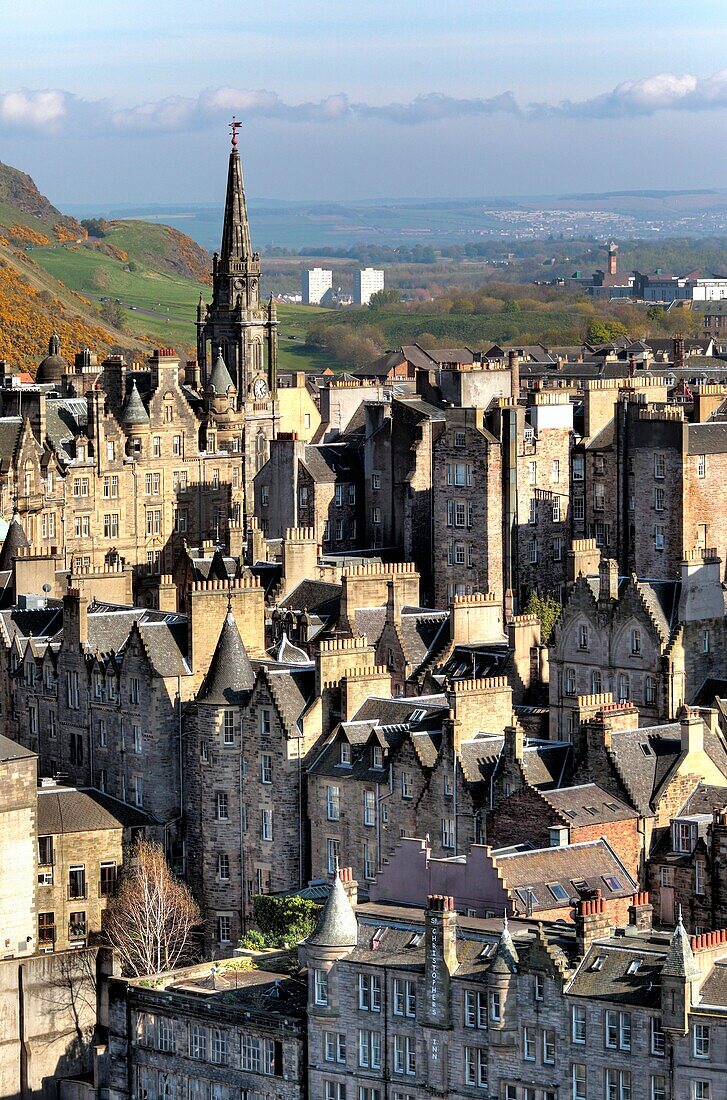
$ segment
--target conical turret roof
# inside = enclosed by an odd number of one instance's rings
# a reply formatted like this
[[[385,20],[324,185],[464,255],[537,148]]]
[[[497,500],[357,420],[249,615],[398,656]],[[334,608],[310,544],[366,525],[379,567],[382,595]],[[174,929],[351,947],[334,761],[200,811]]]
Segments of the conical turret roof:
[[[121,413],[121,421],[122,425],[127,426],[144,425],[149,423],[149,415],[139,393],[135,379],[128,394]]]
[[[509,930],[507,916],[505,916],[504,921],[503,928],[490,969],[497,972],[503,972],[514,973],[519,962],[519,957]]]
[[[220,258],[224,265],[231,260],[245,262],[251,257],[252,252],[241,162],[237,145],[237,135],[233,132],[233,145],[229,160],[227,187]]]
[[[226,394],[229,388],[234,388],[234,383],[220,350],[211,372],[208,384],[219,395]]]
[[[682,922],[682,917],[680,908],[679,917],[662,970],[662,975],[690,979],[699,977],[700,971],[693,954],[688,936]]]
[[[0,550],[0,571],[6,571],[11,569],[13,560],[21,550],[27,548],[30,544],[16,512],[13,516]]]
[[[358,928],[355,913],[337,873],[315,931],[307,942],[313,946],[340,948],[354,948],[358,941]]]
[[[228,610],[207,675],[197,700],[212,705],[241,705],[254,685],[255,676],[246,650],[232,612]]]
[[[208,579],[217,579],[227,581],[230,579],[222,549],[218,545],[213,554],[208,575]]]

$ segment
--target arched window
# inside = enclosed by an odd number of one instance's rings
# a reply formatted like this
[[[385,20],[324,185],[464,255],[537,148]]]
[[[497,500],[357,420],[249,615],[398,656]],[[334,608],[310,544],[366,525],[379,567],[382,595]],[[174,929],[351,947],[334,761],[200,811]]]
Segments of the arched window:
[[[259,471],[265,463],[266,459],[266,439],[263,432],[259,432],[256,437],[255,444],[255,455],[256,471]]]

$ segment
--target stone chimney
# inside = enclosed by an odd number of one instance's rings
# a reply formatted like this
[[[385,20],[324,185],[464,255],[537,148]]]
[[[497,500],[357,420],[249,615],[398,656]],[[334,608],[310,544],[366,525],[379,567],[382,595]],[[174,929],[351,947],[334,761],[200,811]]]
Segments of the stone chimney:
[[[452,1020],[450,979],[458,964],[456,949],[457,927],[457,915],[452,896],[429,895],[426,914],[425,951],[424,1002],[422,1020],[425,1026],[449,1028]]]
[[[499,733],[510,723],[512,716],[512,690],[505,676],[452,681],[446,688],[446,694],[449,706],[454,713],[454,718],[460,725],[460,740],[467,740],[480,731]]]
[[[64,642],[71,647],[84,647],[88,641],[88,627],[87,614],[88,600],[78,587],[70,587],[63,599],[63,628]]]
[[[681,749],[683,754],[701,753],[704,749],[704,724],[702,718],[697,712],[684,707],[680,713],[680,725]]]
[[[685,341],[682,333],[675,333],[673,341],[673,363],[674,367],[683,367],[685,363]]]
[[[174,583],[171,575],[166,574],[159,576],[159,581],[157,587],[157,606],[158,610],[166,612],[177,612],[177,588]]]
[[[450,638],[455,645],[484,644],[502,640],[504,630],[502,604],[494,593],[485,594],[477,592],[469,595],[453,596],[450,607]]]
[[[639,931],[651,931],[653,919],[653,907],[650,902],[648,892],[644,891],[634,895],[628,910],[628,917],[629,927]]]
[[[355,910],[358,902],[358,882],[354,879],[352,867],[347,867],[339,869],[339,877],[345,893],[352,908]]]
[[[606,911],[605,903],[599,890],[595,890],[593,899],[580,899],[575,905],[574,919],[578,952],[579,956],[585,956],[591,944],[597,939],[603,938],[609,935],[611,926],[610,918]]]
[[[600,551],[594,538],[574,539],[568,554],[568,582],[573,584],[579,575],[591,575],[597,572],[600,566]]]
[[[614,241],[611,241],[608,248],[608,274],[614,277],[617,273],[618,246]]]
[[[618,564],[616,560],[611,558],[602,558],[599,565],[599,604],[601,608],[606,608],[610,606],[611,601],[616,601],[618,598]]]
[[[510,373],[511,391],[511,397],[515,400],[519,399],[520,391],[519,355],[517,350],[511,348],[508,353],[508,365]]]
[[[282,548],[284,592],[289,593],[301,582],[306,579],[315,579],[317,574],[318,546],[312,527],[286,528]]]

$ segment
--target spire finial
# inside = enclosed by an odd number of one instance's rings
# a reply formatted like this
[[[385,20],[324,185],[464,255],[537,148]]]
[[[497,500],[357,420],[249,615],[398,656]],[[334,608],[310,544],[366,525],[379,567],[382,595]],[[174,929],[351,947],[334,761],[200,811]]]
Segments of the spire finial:
[[[682,913],[682,908],[681,904],[679,904],[678,911],[678,917],[677,926],[682,926],[683,928]]]
[[[503,931],[506,932],[508,931],[508,919],[507,912],[505,912],[504,915],[503,927]]]
[[[238,131],[242,124],[234,115],[230,124],[231,140],[232,149],[236,151],[238,146]]]

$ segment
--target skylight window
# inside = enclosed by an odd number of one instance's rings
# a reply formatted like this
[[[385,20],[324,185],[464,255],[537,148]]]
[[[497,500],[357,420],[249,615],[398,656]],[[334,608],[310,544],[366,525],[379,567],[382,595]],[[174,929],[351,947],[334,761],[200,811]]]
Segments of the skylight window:
[[[414,948],[419,946],[423,938],[423,932],[417,931],[412,934],[409,940],[405,946],[408,948]]]
[[[616,876],[610,874],[602,876],[604,884],[612,891],[619,891],[622,887],[620,881]]]
[[[629,964],[627,970],[627,974],[632,975],[637,973],[640,968],[642,964],[642,959],[633,959]]]
[[[588,884],[586,880],[571,880],[574,887],[577,892],[581,893],[589,889]]]
[[[653,751],[651,747],[648,743],[640,743],[640,747],[643,754],[645,757],[653,756]]]
[[[426,716],[427,712],[423,709],[417,709],[412,712],[409,718],[409,721],[414,723],[422,721]]]
[[[558,881],[553,883],[548,883],[547,887],[555,899],[555,900],[560,902],[568,900],[568,894],[564,887]]]
[[[488,958],[494,952],[496,945],[493,943],[485,943],[479,953],[479,958]]]
[[[586,812],[593,816],[596,816],[598,812],[597,808],[593,806],[586,806],[585,808]]]
[[[600,971],[602,968],[606,958],[604,955],[597,955],[593,961],[590,968],[591,971]]]

